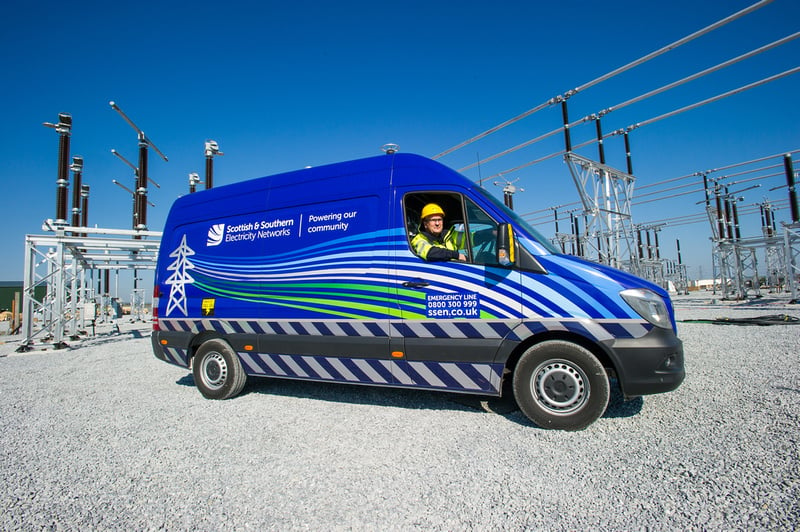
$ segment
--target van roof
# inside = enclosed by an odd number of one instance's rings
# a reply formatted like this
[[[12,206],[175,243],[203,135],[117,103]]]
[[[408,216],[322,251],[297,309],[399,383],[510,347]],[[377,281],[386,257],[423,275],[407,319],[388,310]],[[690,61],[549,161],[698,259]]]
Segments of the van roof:
[[[253,208],[263,205],[264,194],[269,193],[273,201],[278,200],[282,203],[312,194],[316,196],[373,194],[383,185],[388,186],[391,181],[395,186],[426,184],[438,186],[457,185],[463,187],[473,185],[468,179],[442,164],[420,155],[405,153],[395,153],[313,167],[246,180],[201,191],[178,198],[172,207],[171,215],[194,217],[187,209],[196,210],[204,205],[211,209],[219,208],[228,201],[236,201],[240,208],[247,208],[240,203],[257,202],[258,206],[254,203]]]

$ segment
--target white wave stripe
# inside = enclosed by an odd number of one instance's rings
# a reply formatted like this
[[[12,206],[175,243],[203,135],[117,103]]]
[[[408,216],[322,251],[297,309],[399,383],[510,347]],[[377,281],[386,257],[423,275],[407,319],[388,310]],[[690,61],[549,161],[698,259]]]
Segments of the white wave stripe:
[[[586,274],[600,278],[615,286],[619,287],[619,290],[610,297],[619,308],[628,313],[629,318],[636,318],[636,316],[624,300],[620,297],[618,293],[622,288],[619,283],[605,274],[582,265],[570,262],[569,267],[575,266]],[[605,305],[599,301],[592,295],[583,290],[579,285],[560,277],[554,277],[554,281],[559,285],[581,295],[584,301],[594,308],[601,308],[608,311],[607,314],[612,314],[610,317],[616,317]],[[563,263],[558,266],[565,267]]]
[[[346,252],[315,256],[285,261],[277,261],[270,263],[247,264],[218,262],[210,260],[204,260],[201,258],[193,260],[193,263],[200,265],[215,265],[227,268],[256,269],[263,269],[278,268],[283,269],[298,268],[323,261],[326,262],[336,262],[334,261],[359,263],[358,258],[364,258],[368,259],[367,263],[371,263],[375,261],[377,257],[383,257],[376,254],[381,251],[386,254],[383,258],[388,261],[390,255],[389,250],[384,249],[382,250],[371,250],[360,252]]]
[[[481,294],[481,305],[486,310],[500,316],[508,315],[508,311],[498,305],[503,305],[507,308],[522,312],[524,316],[537,317],[543,315],[523,301],[492,291],[485,290],[483,273],[479,266],[464,269],[460,274],[476,281],[470,282],[455,279],[450,276],[439,273],[432,267],[428,267],[410,269],[406,268],[326,268],[317,274],[299,275],[287,272],[273,273],[234,274],[228,271],[201,268],[196,268],[197,272],[217,279],[229,281],[276,282],[287,280],[302,282],[364,282],[366,276],[370,276],[366,280],[380,282],[383,278],[387,280],[394,278],[399,285],[401,277],[412,278],[421,276],[430,281]],[[546,286],[536,283],[537,288],[527,287],[545,295],[563,308],[567,308],[577,315],[586,315],[574,303]],[[431,288],[431,290],[443,293],[451,292],[450,290]]]
[[[388,278],[389,272],[385,269],[355,269],[351,268],[341,269],[327,269],[327,268],[317,273],[300,275],[289,273],[281,274],[226,275],[225,272],[206,272],[202,270],[194,270],[207,275],[215,279],[234,281],[256,281],[260,282],[281,281],[285,280],[290,281],[300,280],[307,281],[313,281],[323,279],[337,280],[341,278],[345,275],[350,276],[345,278],[356,280],[364,281],[366,276],[371,276],[380,280]]]
[[[505,306],[516,311],[527,311],[525,315],[540,316],[533,309],[528,307],[523,310],[524,303],[517,299],[492,291],[487,290],[484,286],[481,278],[481,284],[476,283],[466,282],[445,275],[439,274],[435,274],[429,271],[405,270],[397,270],[397,276],[418,277],[422,274],[426,281],[432,281],[448,286],[453,286],[463,290],[481,294],[481,306],[486,309],[492,308],[495,313],[501,316],[507,316],[508,312],[497,307],[494,303]],[[440,289],[433,287],[427,289],[442,293],[452,293],[454,290]]]
[[[388,268],[383,268],[372,266],[365,267],[344,268],[332,268],[326,267],[318,271],[321,273],[311,273],[305,272],[301,275],[292,272],[270,273],[262,272],[250,274],[245,274],[237,273],[226,270],[217,270],[200,267],[196,267],[194,271],[217,279],[226,280],[237,280],[266,281],[276,279],[287,279],[291,280],[300,279],[315,279],[322,275],[342,274],[361,275],[388,275]]]
[[[523,285],[525,289],[540,295],[561,308],[567,311],[569,316],[589,317],[587,313],[574,302],[545,284],[538,282],[531,278],[524,278]],[[569,286],[570,290],[576,293],[580,292],[584,296],[583,300],[591,299],[577,287]],[[593,300],[589,303],[595,308],[606,308]]]

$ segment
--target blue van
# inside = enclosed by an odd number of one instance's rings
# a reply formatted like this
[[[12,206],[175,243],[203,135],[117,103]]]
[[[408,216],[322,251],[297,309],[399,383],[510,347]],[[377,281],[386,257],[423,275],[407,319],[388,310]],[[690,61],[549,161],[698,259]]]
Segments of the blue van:
[[[673,309],[668,294],[658,286],[624,272],[559,253],[546,239],[488,192],[444,165],[418,155],[396,153],[249,180],[180,197],[172,206],[164,228],[155,280],[152,343],[156,358],[192,370],[197,388],[206,399],[225,399],[240,393],[248,376],[426,389],[489,396],[512,393],[522,412],[540,427],[579,431],[600,418],[608,405],[611,383],[616,381],[625,397],[672,391],[684,380],[683,345],[677,336]],[[429,261],[416,254],[411,244],[421,227],[422,210],[436,205],[448,230],[460,234],[459,260]]]

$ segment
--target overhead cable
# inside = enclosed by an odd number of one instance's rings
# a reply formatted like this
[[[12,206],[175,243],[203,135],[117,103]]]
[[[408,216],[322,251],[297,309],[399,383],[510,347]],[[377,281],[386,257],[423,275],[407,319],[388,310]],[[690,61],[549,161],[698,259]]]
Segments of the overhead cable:
[[[563,127],[558,128],[553,130],[540,136],[513,147],[494,155],[478,161],[462,168],[458,169],[459,172],[463,172],[472,168],[503,156],[540,141],[563,131]]]
[[[782,157],[787,154],[791,155],[800,152],[800,150],[793,150],[788,152],[783,152],[776,154],[747,161],[736,163],[718,168],[695,172],[694,173],[667,179],[644,185],[637,185],[637,191],[673,182],[695,177],[698,177],[721,171],[765,161],[778,157]],[[759,168],[751,171],[750,172],[782,166],[782,164]]]
[[[575,89],[574,92],[579,92],[633,68],[665,53],[677,48],[718,28],[736,20],[772,2],[774,0],[763,0],[708,26],[677,41],[613,71]]]
[[[680,185],[679,185],[642,194],[636,194],[636,200],[633,204],[645,203],[675,197],[676,195],[672,195],[668,196],[658,197],[644,201],[638,201],[643,198],[674,191],[680,189],[698,185],[696,182],[692,182]],[[782,172],[779,172],[738,181],[737,184],[741,183],[761,180],[784,175]],[[762,169],[757,169],[752,171],[744,172],[734,175],[724,176],[719,179],[726,179],[737,176],[749,174]],[[695,192],[701,192],[705,191],[705,187],[698,190],[694,190],[677,194],[678,195],[688,195]],[[763,169],[773,168],[776,166],[764,167]],[[640,190],[645,187],[640,187],[639,190]],[[730,186],[729,182],[726,186]]]
[[[698,212],[698,213],[674,217],[670,217],[662,219],[643,222],[643,225],[662,224],[671,226],[682,225],[690,223],[696,223],[700,221],[708,221],[708,211]],[[788,200],[775,200],[770,202],[772,211],[777,211],[782,210],[788,206]],[[741,208],[739,212],[741,216],[759,213],[758,205]]]
[[[626,101],[593,114],[585,116],[568,124],[496,154],[473,163],[458,170],[462,172],[506,155],[545,139],[563,131],[567,128],[572,128],[588,121],[596,119],[616,110],[638,102],[709,74],[731,65],[800,37],[800,31],[789,36],[727,61],[710,68]],[[603,135],[604,139],[618,134],[626,130],[620,130]],[[573,148],[585,146],[597,141],[591,140]],[[758,85],[754,85],[741,89],[743,91]],[[762,81],[765,83],[773,79]],[[688,106],[685,110],[692,109]],[[500,174],[508,173],[505,171]]]
[[[747,161],[736,163],[729,165],[713,169],[706,170],[704,173],[708,174],[711,173],[726,170],[737,167],[765,161],[777,157],[782,157],[787,154],[792,155],[800,152],[800,149],[787,152],[783,152],[776,154]]]
[[[653,123],[702,106],[751,89],[782,78],[798,72],[800,72],[800,67],[796,67],[783,72],[727,92],[664,114],[658,116],[645,121],[633,124],[622,130],[617,130],[603,137],[609,136],[618,135]]]
[[[800,67],[796,67],[791,69],[730,91],[658,116],[603,135],[603,139],[622,134],[655,122],[702,106],[748,90],[785,77],[800,71]],[[560,151],[497,173],[479,180],[478,183],[482,183],[493,178],[509,174],[557,156],[565,154],[566,150]],[[573,146],[573,150],[587,146],[598,142],[598,139],[591,139],[577,145]]]
[[[501,177],[508,174],[518,171],[522,169],[539,163],[557,156],[563,155],[567,152],[564,149],[559,151],[551,154],[515,167],[501,172],[496,173],[491,176],[479,179],[477,182],[481,184],[486,181],[497,177]]]
[[[800,37],[800,31],[754,50],[679,80],[661,87],[598,112],[595,116],[603,116],[611,112],[659,94],[717,71],[781,45]],[[581,120],[584,121],[591,119],[594,115],[589,115]],[[582,121],[578,121],[570,126],[576,125]]]
[[[800,31],[788,36],[724,62],[664,86],[600,111],[569,123],[567,127],[572,128],[617,110],[662,93],[684,84],[695,80],[776,47],[800,37]],[[563,126],[496,154],[461,168],[457,171],[462,172],[509,154],[538,142],[563,131]]]
[[[633,124],[625,128],[616,130],[603,135],[602,139],[606,139],[672,116],[676,115],[748,90],[800,71],[800,66],[716,96],[639,123]],[[564,130],[563,126],[540,136],[460,169],[458,170],[462,172],[484,163],[495,159],[549,137]],[[478,181],[480,183],[502,175],[508,174],[538,163],[556,156],[566,154],[566,149],[553,154],[489,176]],[[598,139],[591,139],[580,144],[573,146],[573,150],[596,143]],[[592,118],[592,114],[569,124],[568,127],[579,125]],[[783,41],[800,36],[800,31],[791,36],[781,40]],[[615,107],[638,101],[643,98],[636,98]],[[680,179],[703,174],[698,173],[674,179]],[[728,167],[717,169],[707,170],[706,173],[715,172]],[[772,157],[783,156],[779,154],[774,156],[764,158],[759,160],[765,160]],[[737,163],[743,165],[758,161],[751,161],[744,163]],[[672,84],[664,87],[670,87],[676,84]],[[796,150],[790,153],[795,153],[800,150]]]
[[[578,87],[569,91],[562,95],[554,97],[531,109],[481,133],[432,157],[434,159],[438,159],[466,146],[541,110],[564,100],[579,92],[587,89],[646,62],[672,50],[740,18],[772,2],[774,0],[762,0],[717,22],[657,50]]]

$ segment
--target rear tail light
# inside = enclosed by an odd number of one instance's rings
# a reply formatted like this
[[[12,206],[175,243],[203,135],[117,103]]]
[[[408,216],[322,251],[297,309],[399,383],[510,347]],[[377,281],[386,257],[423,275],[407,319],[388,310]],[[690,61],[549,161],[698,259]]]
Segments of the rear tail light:
[[[158,319],[158,310],[160,294],[161,294],[159,285],[155,284],[153,293],[152,312],[152,331],[160,331],[160,327]]]

